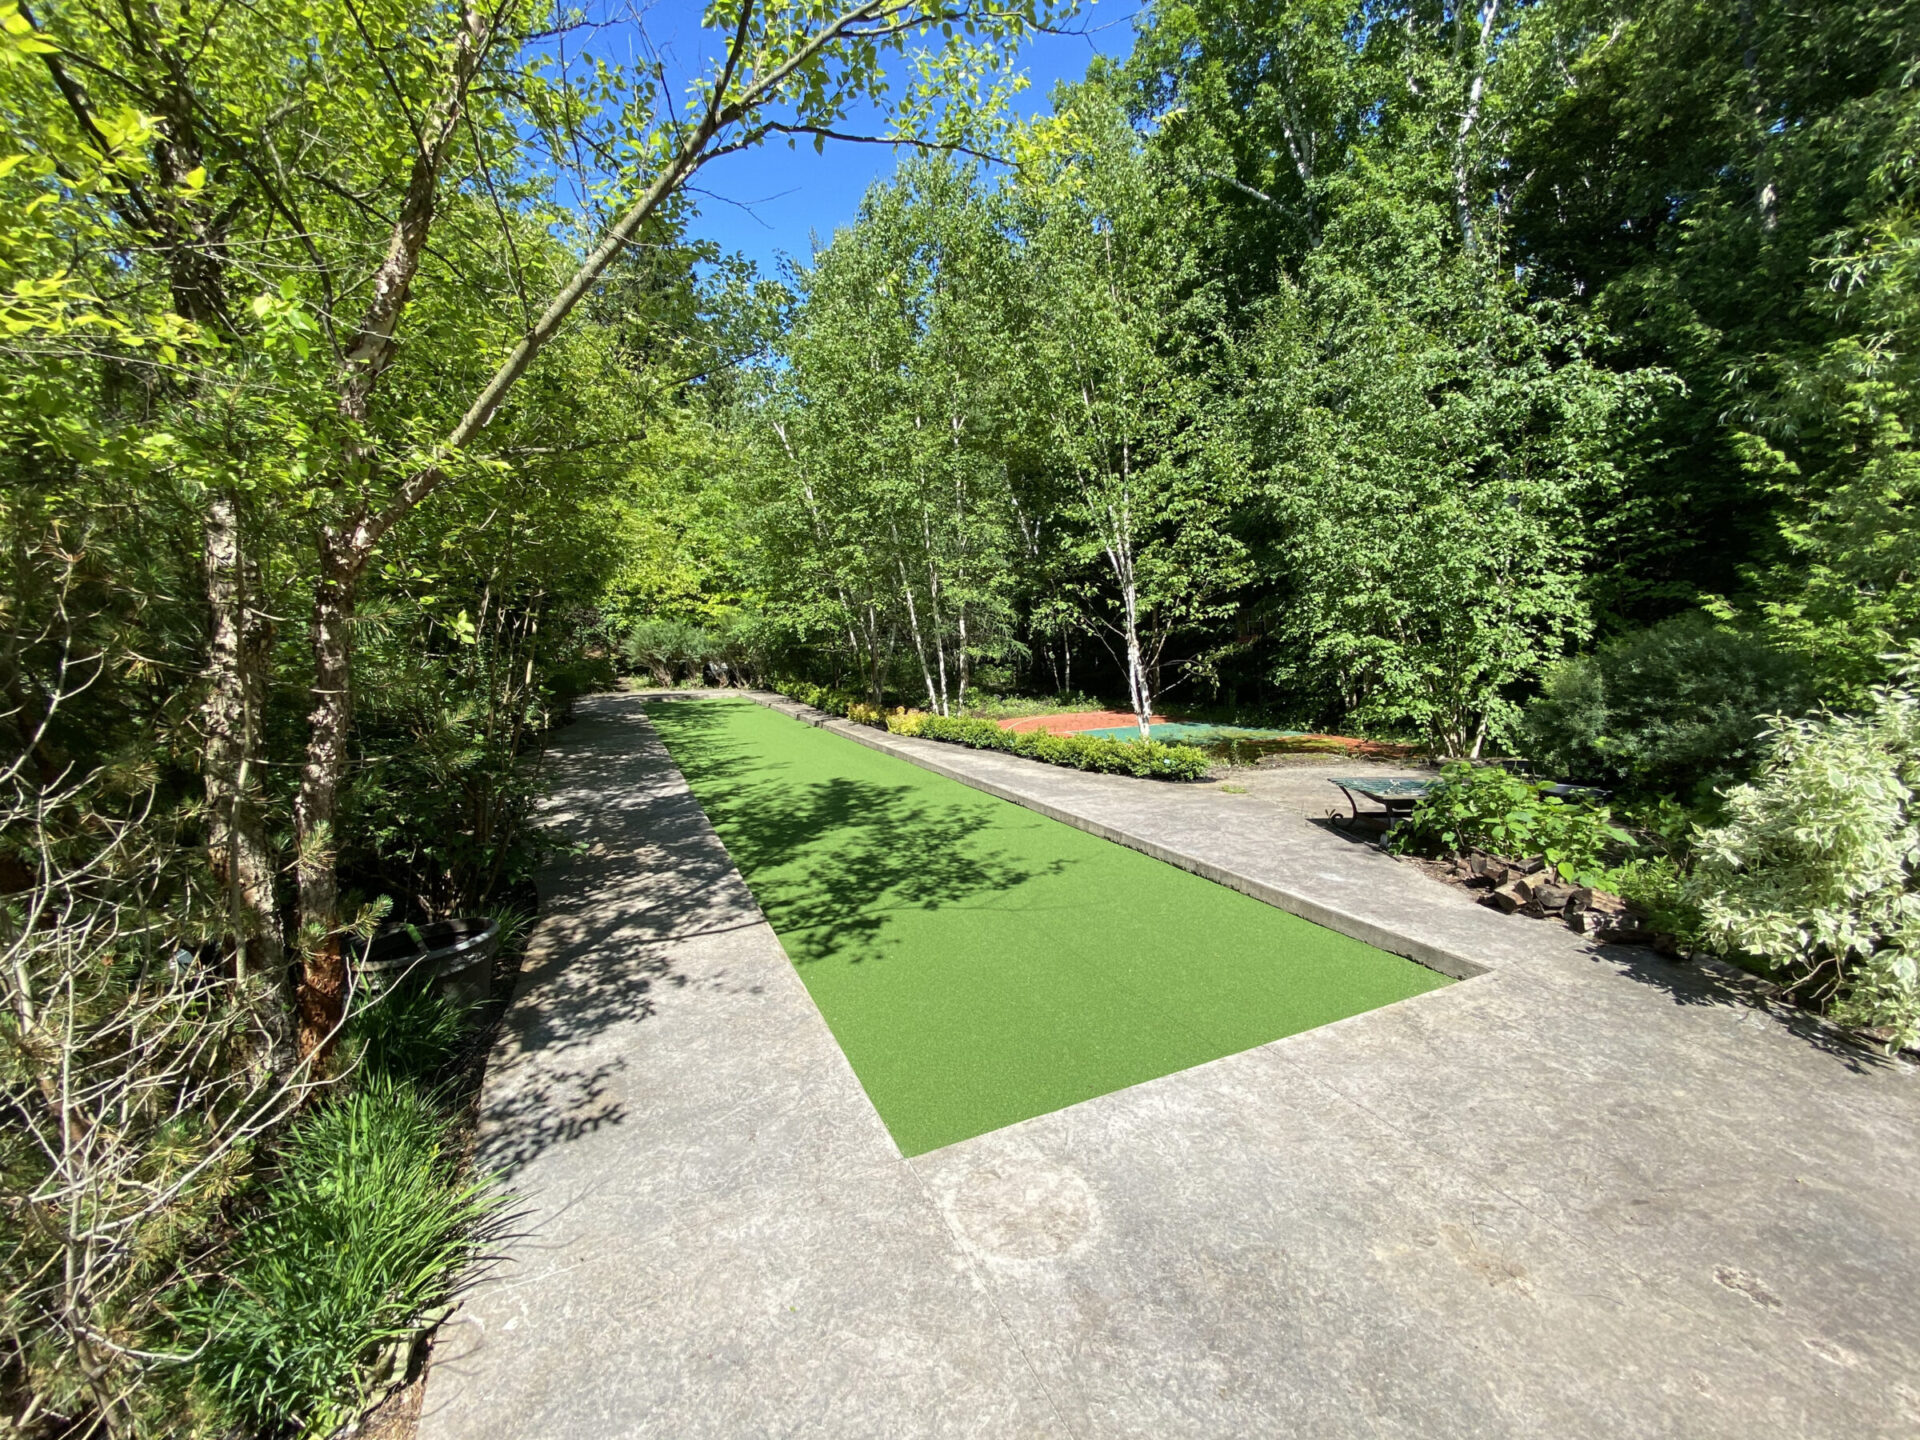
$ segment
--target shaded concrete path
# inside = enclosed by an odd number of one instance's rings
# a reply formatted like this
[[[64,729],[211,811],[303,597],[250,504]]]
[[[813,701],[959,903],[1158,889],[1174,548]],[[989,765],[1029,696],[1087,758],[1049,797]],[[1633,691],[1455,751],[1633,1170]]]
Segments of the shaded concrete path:
[[[1910,1436],[1920,1431],[1920,1099],[1910,1069],[1831,1050],[1714,991],[1710,978],[1656,959],[1591,956],[1566,932],[1491,914],[1406,868],[1248,797],[1066,772],[942,746],[937,764],[987,764],[975,777],[1225,865],[1365,924],[1425,924],[1411,939],[1487,970],[1463,984],[903,1161],[632,697],[595,698],[557,748],[552,824],[586,849],[548,879],[548,908],[484,1098],[483,1147],[528,1211],[524,1234],[442,1334],[426,1396],[422,1440],[660,1435]]]

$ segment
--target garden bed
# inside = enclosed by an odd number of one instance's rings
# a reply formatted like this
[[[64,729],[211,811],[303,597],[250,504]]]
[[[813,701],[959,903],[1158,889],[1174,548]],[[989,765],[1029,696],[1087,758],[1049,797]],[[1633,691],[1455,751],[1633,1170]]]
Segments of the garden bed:
[[[886,727],[891,733],[997,751],[1074,769],[1162,780],[1198,780],[1207,778],[1213,764],[1209,753],[1194,746],[1080,734],[1057,735],[1044,732],[1013,732],[985,719],[963,719],[902,710],[886,716]]]

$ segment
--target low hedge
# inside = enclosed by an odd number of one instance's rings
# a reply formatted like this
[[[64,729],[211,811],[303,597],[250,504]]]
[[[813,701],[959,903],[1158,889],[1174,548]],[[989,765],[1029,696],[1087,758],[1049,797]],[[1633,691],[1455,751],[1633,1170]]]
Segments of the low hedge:
[[[887,729],[896,733],[1002,752],[1077,769],[1155,779],[1194,780],[1206,778],[1212,763],[1206,753],[1193,746],[1149,741],[1140,742],[1079,735],[1058,736],[1039,732],[1014,733],[989,720],[954,718],[908,711],[887,715]]]
[[[881,722],[881,711],[855,692],[796,680],[782,680],[774,683],[772,688],[790,699],[834,715],[852,719],[859,723],[878,726]]]

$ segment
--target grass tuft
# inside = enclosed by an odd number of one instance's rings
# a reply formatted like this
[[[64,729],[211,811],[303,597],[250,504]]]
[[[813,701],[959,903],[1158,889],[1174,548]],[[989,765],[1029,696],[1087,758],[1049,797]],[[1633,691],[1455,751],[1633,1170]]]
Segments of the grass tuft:
[[[279,1154],[279,1169],[258,1210],[243,1225],[223,1281],[190,1307],[189,1322],[208,1336],[195,1376],[203,1402],[233,1427],[255,1436],[327,1435],[357,1415],[382,1379],[381,1351],[410,1337],[421,1313],[451,1297],[461,1274],[503,1222],[503,1200],[486,1181],[463,1180],[450,1143],[452,1123],[431,1098],[412,1083],[370,1070],[350,1092],[331,1098],[292,1127]]]
[[[433,1085],[465,1050],[471,1036],[466,1009],[440,995],[431,984],[409,980],[370,998],[351,1018],[344,1038],[346,1054],[356,1071],[363,1077],[415,1082],[427,1087]]]

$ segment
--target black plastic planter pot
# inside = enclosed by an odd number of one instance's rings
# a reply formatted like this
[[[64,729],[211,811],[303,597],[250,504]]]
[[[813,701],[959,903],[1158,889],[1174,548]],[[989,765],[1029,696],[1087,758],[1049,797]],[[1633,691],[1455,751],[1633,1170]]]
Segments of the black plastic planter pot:
[[[462,917],[416,927],[388,926],[372,938],[356,965],[359,983],[377,992],[408,979],[435,986],[447,998],[469,1007],[484,1002],[489,996],[493,964],[499,942],[498,922],[482,917]]]

